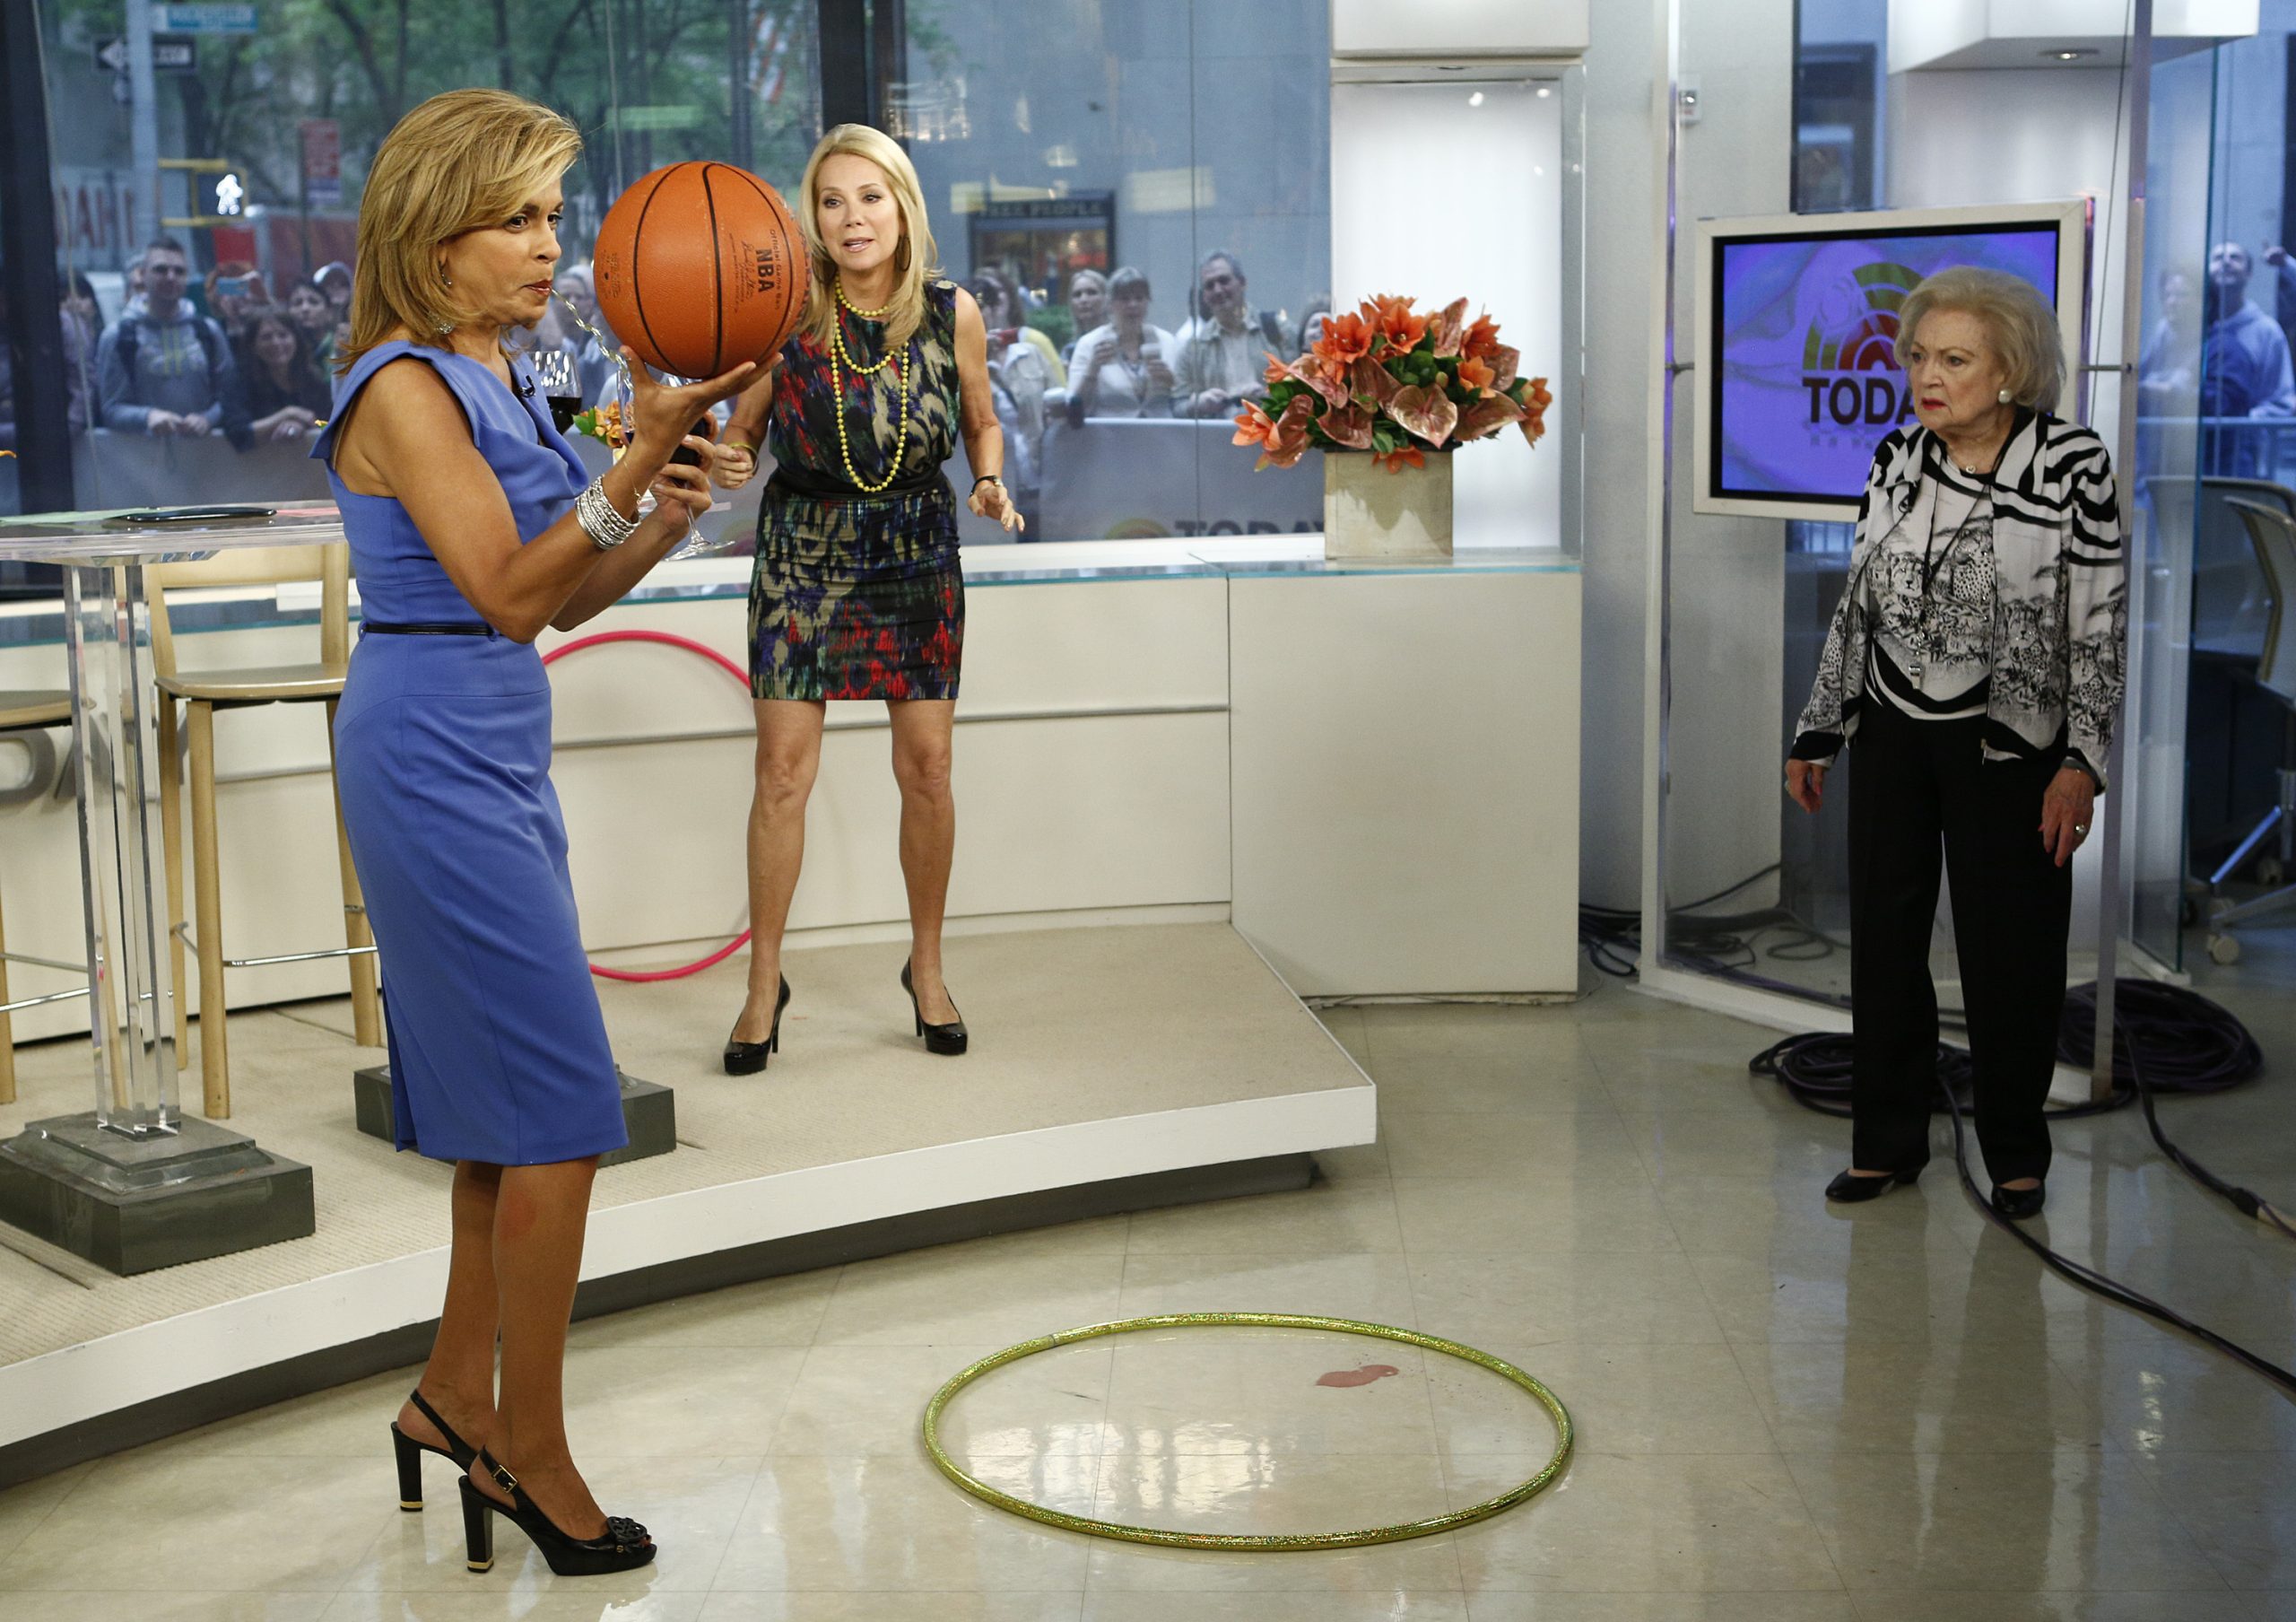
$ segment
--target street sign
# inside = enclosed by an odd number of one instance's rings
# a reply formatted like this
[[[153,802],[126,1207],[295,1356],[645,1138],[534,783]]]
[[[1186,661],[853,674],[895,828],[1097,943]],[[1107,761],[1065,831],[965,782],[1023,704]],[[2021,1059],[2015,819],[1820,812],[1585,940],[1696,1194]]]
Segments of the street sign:
[[[251,34],[258,31],[257,7],[252,4],[213,3],[210,0],[189,4],[156,4],[150,6],[154,31],[179,34]]]
[[[190,73],[197,67],[197,40],[187,38],[153,38],[154,70],[164,73]],[[99,38],[93,45],[94,62],[98,69],[123,74],[128,71],[128,49],[125,38],[114,36]]]
[[[304,119],[299,124],[304,206],[332,209],[342,205],[340,168],[341,132],[337,119]]]

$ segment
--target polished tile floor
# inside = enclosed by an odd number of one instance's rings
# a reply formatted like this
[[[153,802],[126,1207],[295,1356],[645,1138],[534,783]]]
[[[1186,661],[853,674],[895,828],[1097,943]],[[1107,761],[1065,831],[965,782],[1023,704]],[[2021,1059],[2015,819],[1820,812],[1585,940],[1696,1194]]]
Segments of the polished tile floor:
[[[770,1281],[578,1325],[568,1370],[570,1428],[602,1499],[657,1529],[662,1558],[630,1578],[560,1582],[509,1529],[491,1574],[465,1572],[448,1468],[434,1468],[427,1514],[399,1514],[383,1432],[405,1373],[265,1410],[0,1494],[0,1615],[12,1622],[363,1622],[363,1618],[1099,1622],[1438,1618],[1449,1622],[1845,1622],[1846,1618],[2136,1622],[2296,1618],[2296,1405],[2215,1355],[2074,1292],[1977,1216],[1941,1160],[1919,1187],[1850,1211],[1826,1208],[1819,1190],[1846,1156],[1847,1126],[1794,1107],[1744,1068],[1771,1033],[1604,984],[1574,1007],[1414,1007],[1332,1009],[1327,1021],[1381,1086],[1382,1142],[1332,1155],[1306,1191],[1082,1223]],[[1488,1523],[1434,1539],[1341,1553],[1233,1557],[1139,1548],[1038,1528],[960,1496],[923,1459],[916,1419],[938,1382],[985,1351],[1062,1325],[1192,1308],[1289,1310],[1411,1324],[1515,1359],[1560,1392],[1579,1427],[1576,1460],[1549,1493]],[[985,1379],[952,1409],[951,1445],[987,1480],[1043,1503],[1118,1520],[1243,1531],[1328,1528],[1413,1518],[1496,1493],[1540,1466],[1553,1434],[1528,1400],[1472,1366],[1352,1337],[1198,1330],[1090,1343],[1026,1361]],[[2282,1362],[2296,1361],[2296,1250],[2209,1201],[2157,1160],[2132,1114],[2060,1127],[2048,1235]],[[2271,1078],[2240,1096],[2170,1104],[2169,1124],[2296,1205],[2296,1109]],[[2266,1051],[2296,1051],[2286,997],[2260,1003]]]

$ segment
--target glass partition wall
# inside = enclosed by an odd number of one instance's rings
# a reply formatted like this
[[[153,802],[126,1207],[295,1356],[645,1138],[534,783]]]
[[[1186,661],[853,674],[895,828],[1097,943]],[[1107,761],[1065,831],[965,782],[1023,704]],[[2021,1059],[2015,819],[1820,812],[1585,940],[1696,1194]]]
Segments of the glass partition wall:
[[[534,0],[401,0],[386,11],[344,5],[224,8],[198,21],[237,31],[158,37],[149,80],[132,74],[117,9],[39,0],[61,275],[85,307],[93,379],[101,337],[136,298],[139,257],[155,235],[179,240],[189,260],[185,302],[219,323],[243,390],[258,389],[250,318],[268,307],[292,317],[302,348],[294,365],[322,371],[335,340],[366,165],[396,118],[430,93],[496,83],[559,108],[584,130],[587,151],[568,179],[563,289],[589,312],[579,274],[604,213],[627,185],[657,165],[703,157],[746,166],[794,198],[806,155],[826,124],[866,120],[899,136],[918,165],[945,270],[990,309],[995,389],[1031,540],[1288,532],[1320,527],[1318,465],[1253,477],[1251,456],[1231,446],[1232,396],[1264,388],[1265,352],[1295,354],[1329,303],[1328,22],[1325,0],[1110,6],[1077,0],[607,0],[570,8]],[[250,412],[204,437],[158,439],[101,414],[71,443],[78,507],[324,495],[302,443],[248,431]],[[584,335],[554,312],[539,339],[583,350]],[[583,358],[587,393],[613,386],[602,349]],[[1127,268],[1146,308],[1109,297],[1109,282]],[[1077,341],[1097,330],[1088,379],[1070,377]],[[987,525],[967,541],[1004,538]]]
[[[2296,977],[2296,909],[2213,920],[2289,882],[2277,825],[2250,842],[2284,795],[2295,722],[2257,672],[2274,594],[2239,501],[2296,510],[2296,400],[2288,355],[2296,318],[2296,268],[2283,249],[2296,181],[2289,110],[2296,101],[2296,0],[2264,0],[2257,30],[2232,38],[2146,36],[1986,41],[1924,57],[1917,30],[1890,26],[1906,0],[1740,0],[1675,9],[1673,232],[1675,284],[1669,471],[1657,600],[1662,618],[1644,973],[1688,995],[1826,1025],[1846,1025],[1848,963],[1846,774],[1835,773],[1823,815],[1810,818],[1782,798],[1779,772],[1848,571],[1848,523],[1717,516],[1694,510],[1689,408],[1707,355],[1692,353],[1692,232],[1700,219],[1862,207],[1927,208],[2087,200],[2088,303],[2065,414],[2095,427],[2115,452],[2130,558],[2130,665],[2112,814],[2077,859],[2073,977],[2092,979],[2109,947],[2117,971],[2228,986]],[[2125,323],[2124,274],[2133,198],[2144,203],[2135,321]],[[1944,999],[1956,1000],[1958,972],[1948,912],[1941,905],[1932,965]],[[2142,111],[2144,172],[2131,175],[2131,131]],[[1747,152],[1791,154],[1748,165]]]
[[[1852,209],[1952,208],[2088,201],[2087,292],[2076,380],[2062,410],[2118,442],[2121,281],[2131,183],[2126,165],[2131,105],[2124,43],[1911,61],[1901,28],[1893,60],[1890,0],[1737,0],[1674,6],[1673,330],[1668,475],[1657,586],[1661,620],[1654,832],[1647,835],[1644,978],[1707,1000],[1844,1029],[1849,985],[1847,772],[1831,775],[1822,814],[1810,817],[1783,797],[1780,771],[1848,576],[1853,526],[1836,519],[1725,515],[1696,510],[1691,408],[1713,357],[1693,350],[1699,221],[1797,214],[1822,230],[1826,213]],[[1871,440],[1905,415],[1884,345],[1853,361],[1853,329],[1893,336],[1895,293],[1869,278],[1794,313],[1811,330],[1809,410],[1822,414],[1854,392],[1858,406],[1841,432]],[[2104,876],[2100,839],[2079,857],[2073,974],[2076,982],[2096,975]],[[1941,904],[1931,963],[1944,1001],[1959,1005],[1959,972],[1947,910]],[[2138,850],[2153,824],[2140,816],[2126,833]],[[1791,424],[1822,438],[1829,423]]]

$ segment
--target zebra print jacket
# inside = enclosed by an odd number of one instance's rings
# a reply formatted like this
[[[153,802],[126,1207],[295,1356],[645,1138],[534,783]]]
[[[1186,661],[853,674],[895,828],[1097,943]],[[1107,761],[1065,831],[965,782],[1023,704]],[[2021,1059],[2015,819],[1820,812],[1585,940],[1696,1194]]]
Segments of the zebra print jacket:
[[[2109,452],[2092,429],[2021,408],[1999,462],[1991,493],[1997,581],[1988,705],[1982,731],[1987,759],[2033,757],[2062,745],[2104,788],[2104,771],[2126,682],[2126,567],[2119,506]],[[1917,425],[1892,432],[1878,445],[1860,506],[1848,583],[1832,620],[1811,695],[1798,722],[1792,756],[1830,763],[1857,728],[1868,660],[1872,563],[1884,538],[1907,524],[1918,535],[1931,522],[1941,484],[1977,496],[1982,485],[1954,467],[1939,436]]]

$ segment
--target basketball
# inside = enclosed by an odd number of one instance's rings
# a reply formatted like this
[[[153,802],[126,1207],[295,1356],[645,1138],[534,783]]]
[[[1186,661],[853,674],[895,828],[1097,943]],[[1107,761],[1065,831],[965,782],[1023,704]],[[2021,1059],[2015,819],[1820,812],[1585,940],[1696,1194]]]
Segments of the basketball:
[[[763,364],[777,353],[803,317],[809,274],[808,257],[800,227],[776,190],[747,171],[722,162],[689,161],[653,170],[631,186],[608,211],[596,239],[593,266],[596,300],[614,333],[647,363],[665,372],[695,379],[713,378],[747,361]]]

